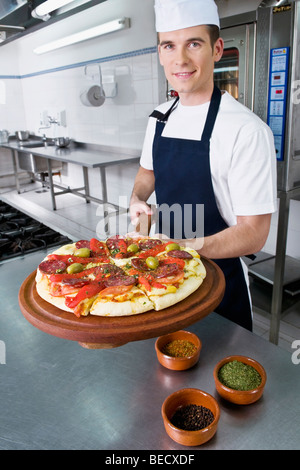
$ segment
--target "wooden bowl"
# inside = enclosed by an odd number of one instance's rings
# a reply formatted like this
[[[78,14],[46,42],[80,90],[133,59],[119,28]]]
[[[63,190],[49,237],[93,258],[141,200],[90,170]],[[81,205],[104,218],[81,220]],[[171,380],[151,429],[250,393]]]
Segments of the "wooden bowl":
[[[198,362],[202,345],[200,340],[196,334],[187,331],[181,330],[176,332],[165,335],[160,337],[156,340],[155,347],[158,360],[160,364],[169,369],[179,371],[188,369],[195,365]],[[184,357],[174,357],[163,353],[163,348],[170,342],[175,340],[183,340],[188,341],[192,343],[196,346],[196,351],[192,355]]]
[[[175,392],[167,397],[163,404],[161,409],[165,430],[171,439],[180,444],[187,446],[198,446],[206,442],[212,438],[216,432],[220,415],[220,410],[217,401],[209,394],[201,390],[193,388],[186,388]],[[214,417],[213,421],[205,428],[198,430],[184,430],[179,428],[172,424],[171,420],[176,410],[181,407],[189,405],[190,404],[200,405],[209,409],[213,413]]]
[[[213,374],[214,374],[214,377],[216,389],[220,396],[231,402],[236,404],[243,405],[250,404],[256,402],[262,396],[266,382],[266,373],[264,369],[261,364],[254,360],[249,357],[238,355],[232,355],[234,356],[229,356],[223,359],[215,366]],[[235,360],[242,362],[251,366],[255,368],[260,375],[262,380],[260,385],[254,389],[245,391],[235,390],[226,386],[219,380],[218,375],[220,368],[225,364]]]

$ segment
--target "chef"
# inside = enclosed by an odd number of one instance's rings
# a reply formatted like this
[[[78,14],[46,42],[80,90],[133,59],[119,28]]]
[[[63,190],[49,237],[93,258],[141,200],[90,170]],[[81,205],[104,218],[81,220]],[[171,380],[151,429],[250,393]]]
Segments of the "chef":
[[[149,118],[138,172],[135,181],[130,203],[131,222],[135,225],[141,214],[152,214],[151,206],[146,202],[154,191],[158,207],[157,232],[166,235],[184,245],[196,248],[199,254],[214,260],[224,272],[226,283],[225,295],[216,312],[252,331],[252,312],[247,270],[241,256],[251,256],[263,248],[269,233],[271,214],[276,211],[276,160],[273,136],[269,127],[247,108],[235,100],[229,93],[221,91],[214,85],[214,64],[222,58],[224,43],[219,34],[219,18],[216,3],[212,0],[155,0],[155,9],[159,59],[169,83],[178,94],[177,99],[159,105]],[[159,210],[163,207],[182,208],[181,217],[176,212]],[[178,220],[182,236],[178,237]],[[200,217],[199,207],[203,208],[203,217]]]

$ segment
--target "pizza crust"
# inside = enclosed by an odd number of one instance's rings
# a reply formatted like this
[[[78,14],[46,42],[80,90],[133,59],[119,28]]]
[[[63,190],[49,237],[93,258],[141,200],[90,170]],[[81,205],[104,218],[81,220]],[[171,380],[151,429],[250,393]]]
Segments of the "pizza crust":
[[[36,277],[36,289],[39,296],[46,301],[60,309],[64,311],[71,312],[73,313],[73,310],[67,307],[65,303],[65,297],[58,297],[50,295],[49,290],[49,283],[47,278],[41,275],[39,271],[38,270]]]
[[[149,294],[149,299],[153,302],[155,311],[161,310],[177,303],[181,301],[186,298],[198,289],[204,280],[200,277],[191,276],[183,281],[174,293],[156,294]],[[162,289],[159,289],[160,292]]]
[[[129,300],[124,301],[120,302],[114,300],[114,301],[109,300],[98,297],[95,301],[90,311],[90,314],[100,316],[124,316],[133,315],[146,312],[154,309],[154,305],[152,301],[144,294],[142,290],[135,288],[135,295]]]

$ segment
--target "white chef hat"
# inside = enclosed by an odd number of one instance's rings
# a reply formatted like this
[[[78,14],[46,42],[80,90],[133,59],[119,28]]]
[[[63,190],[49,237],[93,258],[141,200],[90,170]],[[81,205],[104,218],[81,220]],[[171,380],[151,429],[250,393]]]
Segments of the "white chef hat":
[[[213,0],[155,0],[156,28],[156,32],[167,32],[194,26],[203,25],[216,25],[220,27],[219,17],[217,7]]]

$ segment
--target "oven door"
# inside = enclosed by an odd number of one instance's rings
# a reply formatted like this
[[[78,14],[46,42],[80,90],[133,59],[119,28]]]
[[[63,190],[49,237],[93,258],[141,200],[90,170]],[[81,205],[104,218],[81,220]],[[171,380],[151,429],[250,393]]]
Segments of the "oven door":
[[[217,86],[222,90],[226,90],[237,100],[252,110],[254,103],[254,75],[255,53],[255,24],[251,23],[222,29],[220,34],[224,41],[224,52],[220,61],[215,64],[214,80]]]

